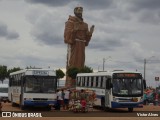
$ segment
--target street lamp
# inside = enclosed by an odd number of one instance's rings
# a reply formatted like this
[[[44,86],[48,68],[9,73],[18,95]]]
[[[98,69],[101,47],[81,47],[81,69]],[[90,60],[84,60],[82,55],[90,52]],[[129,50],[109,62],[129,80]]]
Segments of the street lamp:
[[[144,62],[144,80],[146,80],[146,66],[147,60],[150,61],[148,60],[152,58],[156,56],[152,56],[147,59],[145,57]]]
[[[104,72],[105,65],[105,61],[111,58],[111,56],[107,57],[109,58],[103,58],[103,70]]]

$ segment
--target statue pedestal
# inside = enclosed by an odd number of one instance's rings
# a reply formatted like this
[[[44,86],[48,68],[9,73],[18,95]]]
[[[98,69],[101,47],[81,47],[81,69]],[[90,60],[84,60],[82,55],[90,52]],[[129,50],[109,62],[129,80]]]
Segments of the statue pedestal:
[[[66,76],[66,80],[65,87],[70,88],[75,88],[76,84],[75,79],[70,78],[72,77]]]

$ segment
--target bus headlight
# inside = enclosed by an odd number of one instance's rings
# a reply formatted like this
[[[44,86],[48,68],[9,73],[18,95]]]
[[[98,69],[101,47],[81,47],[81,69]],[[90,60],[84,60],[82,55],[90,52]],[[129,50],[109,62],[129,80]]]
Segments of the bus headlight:
[[[113,101],[118,102],[119,102],[119,99],[117,98],[113,98]]]
[[[56,100],[52,98],[47,99],[53,101],[51,100]]]
[[[24,98],[24,100],[30,100],[30,101],[34,99],[30,98]]]
[[[134,102],[138,102],[138,98],[132,98],[133,103]]]

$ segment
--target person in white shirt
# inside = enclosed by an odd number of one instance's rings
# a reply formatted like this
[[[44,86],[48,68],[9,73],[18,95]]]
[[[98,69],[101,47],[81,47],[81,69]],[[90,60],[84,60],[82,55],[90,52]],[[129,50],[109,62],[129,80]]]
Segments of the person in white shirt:
[[[70,96],[70,90],[68,89],[64,91],[65,95],[64,96],[64,109],[68,109]]]
[[[62,96],[62,92],[59,90],[57,90],[57,102],[56,109],[59,110],[60,110],[62,99],[63,101]]]

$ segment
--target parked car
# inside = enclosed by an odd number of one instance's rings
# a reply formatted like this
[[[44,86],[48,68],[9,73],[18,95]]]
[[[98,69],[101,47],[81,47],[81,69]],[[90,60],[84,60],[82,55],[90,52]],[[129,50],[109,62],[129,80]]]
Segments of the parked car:
[[[0,101],[6,102],[9,101],[8,96],[8,84],[0,84]]]

